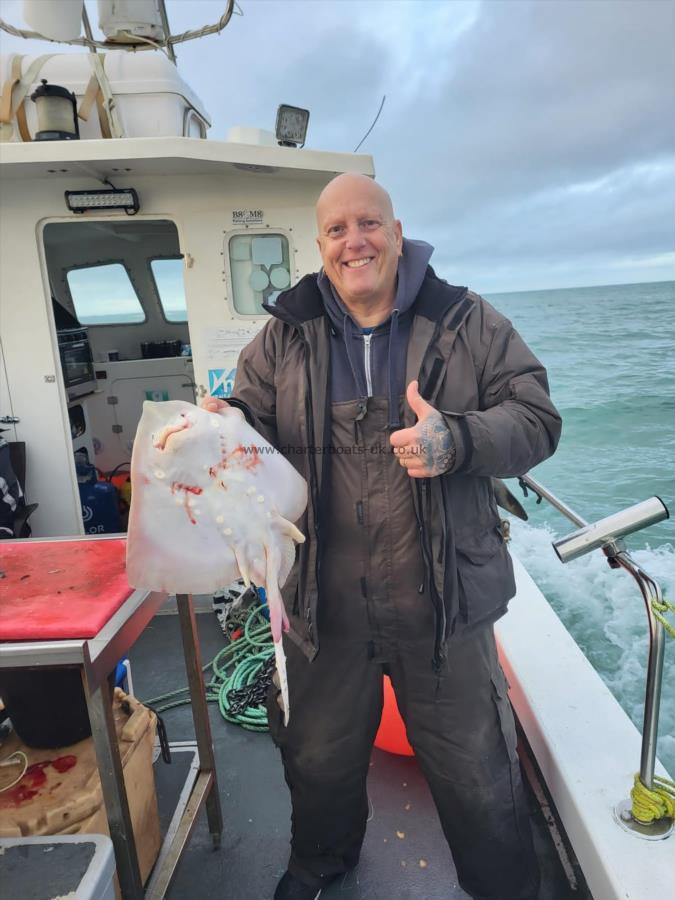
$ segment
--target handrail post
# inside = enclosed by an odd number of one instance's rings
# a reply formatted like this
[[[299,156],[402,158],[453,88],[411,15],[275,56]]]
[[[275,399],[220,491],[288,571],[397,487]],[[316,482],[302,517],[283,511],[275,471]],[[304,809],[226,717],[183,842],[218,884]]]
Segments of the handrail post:
[[[595,528],[607,536],[601,548],[612,568],[623,568],[636,580],[646,607],[649,629],[649,647],[639,779],[645,788],[653,791],[665,644],[665,629],[654,613],[652,602],[662,603],[662,593],[659,584],[634,562],[626,550],[621,537],[668,517],[668,510],[659,498],[654,498],[593,525],[587,522],[555,495],[528,474],[519,479],[524,491],[529,487],[540,499],[545,499],[581,530],[554,542],[553,546],[562,563],[588,552],[601,544],[597,540],[587,546],[576,540]],[[626,830],[644,839],[659,840],[668,837],[673,832],[673,821],[667,817],[647,823],[635,819],[632,802],[629,798],[617,804],[614,811],[616,821]]]
[[[663,626],[654,616],[651,604],[652,599],[662,602],[661,592],[657,583],[634,563],[627,553],[619,553],[615,558],[618,564],[632,575],[637,582],[644,600],[649,623],[650,639],[644,715],[640,772],[640,779],[646,788],[653,789],[656,749],[664,657],[665,635]]]

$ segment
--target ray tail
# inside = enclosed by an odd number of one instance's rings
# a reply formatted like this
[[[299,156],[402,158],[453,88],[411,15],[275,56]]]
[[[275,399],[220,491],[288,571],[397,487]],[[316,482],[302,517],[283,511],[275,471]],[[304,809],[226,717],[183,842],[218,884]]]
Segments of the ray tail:
[[[286,666],[286,659],[283,647],[283,642],[280,640],[274,643],[276,670],[279,678],[279,682],[284,709],[284,726],[288,726],[290,712],[289,699],[289,695]]]
[[[289,623],[279,588],[279,578],[280,556],[278,550],[273,547],[265,547],[266,563],[266,573],[265,584],[272,634],[275,644],[281,641],[282,630],[288,631]]]

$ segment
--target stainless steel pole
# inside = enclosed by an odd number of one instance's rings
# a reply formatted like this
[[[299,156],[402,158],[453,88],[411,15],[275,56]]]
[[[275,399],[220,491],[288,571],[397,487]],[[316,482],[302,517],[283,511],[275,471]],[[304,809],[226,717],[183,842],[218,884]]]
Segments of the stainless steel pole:
[[[634,563],[628,554],[621,552],[614,558],[637,582],[644,600],[649,623],[650,639],[641,752],[640,779],[644,786],[652,791],[654,775],[664,657],[665,635],[663,626],[654,616],[651,604],[652,598],[661,602],[661,592],[657,583]]]
[[[540,483],[528,475],[523,475],[519,480],[552,505],[575,524],[579,527],[587,526],[589,523],[578,515],[577,513]]]
[[[85,4],[83,2],[82,11],[82,20],[86,38],[93,43],[93,35],[90,22]],[[89,47],[89,53],[97,54],[97,50],[95,46],[91,45]]]
[[[212,777],[206,803],[207,819],[214,846],[219,848],[223,826],[213,746],[203,674],[201,651],[195,613],[191,594],[179,594],[176,596],[191,702],[191,706],[199,755],[200,771],[210,773]]]
[[[122,900],[142,900],[144,893],[130,813],[112,708],[112,696],[107,679],[102,678],[91,692],[84,665],[83,682],[98,765],[103,797],[106,809],[111,839],[113,844]]]
[[[173,44],[168,41],[171,35],[167,12],[165,2],[165,0],[158,0],[158,4],[163,28],[165,35],[166,47],[169,57],[174,64],[176,64],[177,60]]]

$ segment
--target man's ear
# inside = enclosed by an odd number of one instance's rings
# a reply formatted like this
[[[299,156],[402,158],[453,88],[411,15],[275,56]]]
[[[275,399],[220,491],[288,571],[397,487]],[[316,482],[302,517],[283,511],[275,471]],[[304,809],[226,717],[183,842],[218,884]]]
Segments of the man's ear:
[[[400,257],[402,254],[402,241],[403,237],[402,232],[402,225],[400,220],[394,220],[394,230],[396,241],[397,250]]]

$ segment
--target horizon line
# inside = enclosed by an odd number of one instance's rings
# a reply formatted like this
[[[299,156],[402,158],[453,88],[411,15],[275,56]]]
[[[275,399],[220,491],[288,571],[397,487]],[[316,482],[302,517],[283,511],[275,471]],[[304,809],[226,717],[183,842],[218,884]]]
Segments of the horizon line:
[[[578,285],[571,285],[563,287],[549,287],[527,288],[504,290],[488,290],[482,292],[486,294],[500,294],[538,292],[562,290],[575,290],[587,288],[633,286],[648,284],[664,284],[675,283],[675,277],[668,279],[661,279],[650,281],[646,281],[610,283],[605,283]]]

